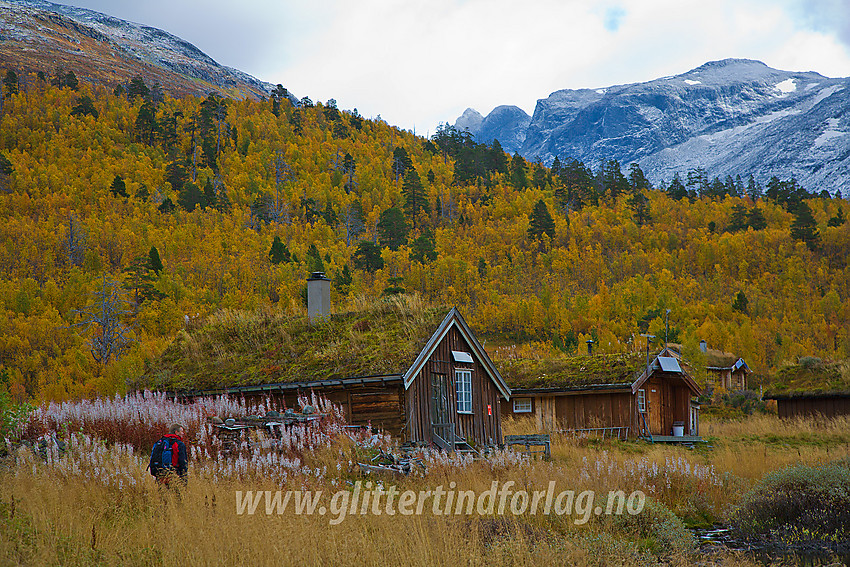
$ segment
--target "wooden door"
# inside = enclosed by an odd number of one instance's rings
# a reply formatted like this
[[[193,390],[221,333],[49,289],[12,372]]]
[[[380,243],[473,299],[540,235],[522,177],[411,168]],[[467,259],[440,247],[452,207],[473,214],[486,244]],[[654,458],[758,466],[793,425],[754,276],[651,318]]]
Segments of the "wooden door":
[[[660,385],[656,384],[650,384],[646,386],[647,392],[647,409],[649,416],[649,421],[650,433],[653,435],[663,435],[662,426],[663,428],[662,419],[663,410],[662,403],[662,394]]]
[[[432,425],[440,425],[450,423],[450,411],[448,393],[448,376],[445,374],[440,374],[432,373],[431,419]]]

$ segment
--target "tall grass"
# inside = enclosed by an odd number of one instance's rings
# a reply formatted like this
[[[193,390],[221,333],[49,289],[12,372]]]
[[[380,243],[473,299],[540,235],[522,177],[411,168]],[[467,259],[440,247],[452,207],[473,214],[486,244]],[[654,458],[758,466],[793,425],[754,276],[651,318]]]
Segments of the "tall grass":
[[[41,453],[22,446],[0,469],[0,564],[241,565],[319,564],[420,565],[616,565],[686,564],[693,560],[694,543],[682,523],[710,522],[726,517],[766,472],[794,463],[818,464],[841,456],[839,446],[792,446],[760,438],[772,434],[791,440],[807,432],[840,435],[846,421],[778,423],[754,416],[751,423],[714,423],[713,449],[698,449],[554,436],[552,461],[539,460],[511,451],[498,451],[482,461],[425,449],[417,454],[426,464],[425,474],[371,479],[418,492],[455,483],[459,490],[487,491],[493,482],[514,481],[516,489],[541,490],[554,480],[559,490],[592,491],[601,496],[613,490],[640,490],[648,495],[647,513],[635,518],[591,517],[587,525],[577,525],[570,516],[418,516],[354,515],[333,526],[322,515],[236,515],[236,491],[313,489],[327,492],[350,489],[361,478],[356,462],[368,460],[389,439],[343,428],[341,417],[332,407],[315,399],[326,418],[311,427],[293,427],[278,437],[254,433],[227,457],[222,451],[215,430],[206,421],[207,415],[238,416],[269,410],[222,398],[184,407],[157,396],[142,395],[96,401],[41,406],[26,429],[47,442]],[[179,493],[159,490],[145,469],[148,453],[137,445],[172,420],[191,425],[189,485]],[[724,564],[745,564],[745,560],[727,553],[714,560]],[[506,422],[507,432],[530,430],[530,422]]]

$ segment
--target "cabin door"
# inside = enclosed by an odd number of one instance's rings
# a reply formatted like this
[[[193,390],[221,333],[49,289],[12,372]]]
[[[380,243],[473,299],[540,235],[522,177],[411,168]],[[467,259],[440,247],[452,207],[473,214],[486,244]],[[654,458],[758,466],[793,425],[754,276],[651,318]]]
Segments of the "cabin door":
[[[647,384],[647,408],[649,416],[649,426],[651,435],[662,435],[662,394],[660,386],[656,384]]]
[[[432,440],[441,448],[448,450],[453,448],[455,435],[454,426],[451,422],[451,410],[449,402],[449,386],[448,375],[432,373],[431,396],[431,426]]]

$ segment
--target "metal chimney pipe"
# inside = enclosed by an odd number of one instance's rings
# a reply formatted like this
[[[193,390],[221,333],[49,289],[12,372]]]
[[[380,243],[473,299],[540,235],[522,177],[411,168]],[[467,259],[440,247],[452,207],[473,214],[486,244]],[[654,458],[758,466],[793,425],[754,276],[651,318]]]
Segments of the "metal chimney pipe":
[[[312,325],[320,319],[329,316],[331,311],[330,290],[330,281],[323,272],[313,272],[307,281],[307,292],[308,322]]]

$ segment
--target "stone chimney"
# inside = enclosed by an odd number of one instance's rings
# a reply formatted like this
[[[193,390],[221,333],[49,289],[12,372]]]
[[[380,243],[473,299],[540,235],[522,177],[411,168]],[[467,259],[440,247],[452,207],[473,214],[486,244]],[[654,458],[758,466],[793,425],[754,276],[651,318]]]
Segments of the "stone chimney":
[[[705,340],[701,340],[699,344],[700,351],[704,353],[708,352],[707,351],[707,343]]]
[[[323,272],[313,272],[307,281],[307,294],[308,322],[312,325],[320,319],[329,316],[331,311],[330,290],[330,281]]]

